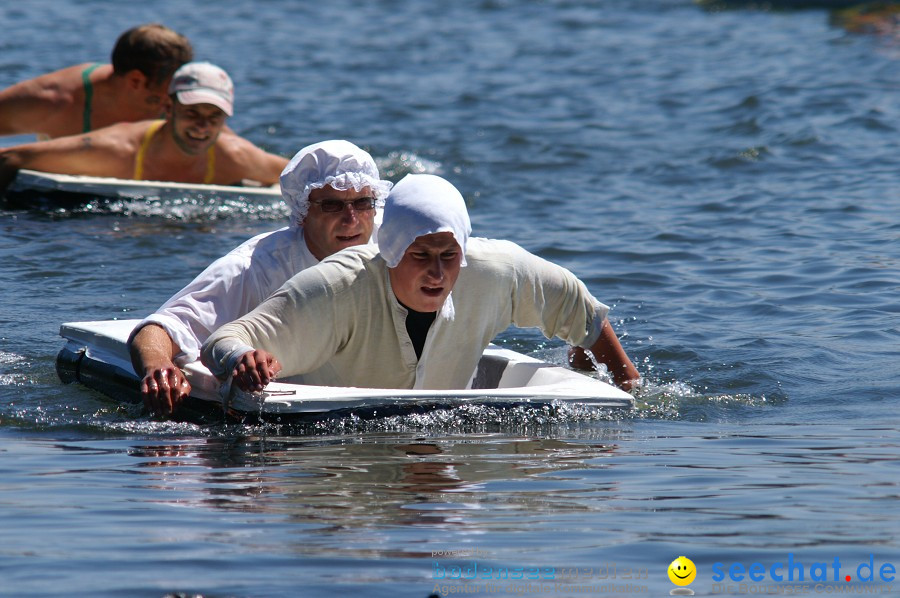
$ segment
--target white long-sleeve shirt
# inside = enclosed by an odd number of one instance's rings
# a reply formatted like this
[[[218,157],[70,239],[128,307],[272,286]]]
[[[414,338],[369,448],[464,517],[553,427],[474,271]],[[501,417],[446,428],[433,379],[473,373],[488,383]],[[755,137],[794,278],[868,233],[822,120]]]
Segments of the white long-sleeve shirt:
[[[297,273],[319,263],[306,246],[303,227],[287,227],[255,236],[214,262],[190,283],[139,324],[132,335],[149,322],[162,326],[182,351],[175,357],[175,363],[182,366],[198,359],[202,343],[219,327],[248,313]]]
[[[438,314],[427,335],[421,356],[418,360],[405,327],[406,309],[397,300],[390,286],[387,264],[372,246],[347,249],[322,261],[320,265],[297,274],[251,313],[216,330],[202,347],[201,361],[222,379],[229,375],[240,356],[255,348],[270,352],[282,363],[281,377],[291,377],[293,381],[317,385],[417,389],[454,389],[466,386],[486,345],[510,325],[540,328],[547,337],[559,337],[571,344],[589,347],[598,337],[609,308],[595,299],[570,271],[533,255],[511,242],[469,238],[466,254],[467,266],[462,268],[452,292],[455,314],[451,321]]]

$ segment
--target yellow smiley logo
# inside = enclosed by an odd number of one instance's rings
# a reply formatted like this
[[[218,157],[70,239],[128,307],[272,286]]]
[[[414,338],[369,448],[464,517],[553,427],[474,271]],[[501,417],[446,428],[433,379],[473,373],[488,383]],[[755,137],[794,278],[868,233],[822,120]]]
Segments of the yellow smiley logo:
[[[697,571],[693,562],[684,556],[680,556],[669,565],[668,571],[668,575],[673,584],[680,586],[686,586],[693,582],[696,576]]]

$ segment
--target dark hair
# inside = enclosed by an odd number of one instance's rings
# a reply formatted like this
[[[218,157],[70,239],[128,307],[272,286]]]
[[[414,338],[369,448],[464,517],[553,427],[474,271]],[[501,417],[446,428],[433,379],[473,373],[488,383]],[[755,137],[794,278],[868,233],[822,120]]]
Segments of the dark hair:
[[[193,59],[193,49],[188,39],[180,34],[158,23],[153,23],[135,27],[124,32],[118,39],[112,53],[112,63],[115,75],[123,75],[132,70],[137,69],[146,76],[153,85],[161,84],[171,77],[179,67]]]

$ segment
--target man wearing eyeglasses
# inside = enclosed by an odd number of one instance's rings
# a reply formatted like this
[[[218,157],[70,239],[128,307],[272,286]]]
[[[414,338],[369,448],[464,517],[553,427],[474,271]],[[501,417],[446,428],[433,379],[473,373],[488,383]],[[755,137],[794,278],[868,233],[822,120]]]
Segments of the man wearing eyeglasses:
[[[376,207],[382,205],[393,184],[380,178],[377,166],[369,154],[348,141],[332,140],[308,146],[300,150],[283,170],[280,179],[282,195],[292,212],[290,226],[252,238],[212,264],[194,280],[136,327],[129,342],[133,367],[141,379],[141,391],[146,407],[154,414],[166,416],[174,413],[192,389],[179,366],[197,360],[201,344],[219,327],[248,313],[296,273],[315,265],[321,260],[347,247],[369,243],[377,224]]]

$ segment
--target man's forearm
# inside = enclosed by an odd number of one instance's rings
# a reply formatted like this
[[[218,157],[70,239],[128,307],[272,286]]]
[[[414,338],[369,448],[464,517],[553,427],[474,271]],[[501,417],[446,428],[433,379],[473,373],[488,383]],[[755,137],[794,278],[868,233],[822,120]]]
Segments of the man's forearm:
[[[166,367],[173,362],[174,358],[180,351],[165,329],[155,324],[149,324],[142,327],[134,337],[129,345],[129,350],[133,367],[138,376],[143,376],[147,371],[159,367]]]
[[[626,390],[630,389],[632,381],[640,379],[640,375],[621,345],[614,330],[608,320],[604,320],[600,336],[589,349],[597,361],[606,365],[609,372],[618,386]]]
[[[230,376],[237,363],[244,354],[255,351],[253,347],[244,343],[239,339],[232,337],[218,337],[214,334],[201,348],[201,362],[218,378],[223,380]]]

